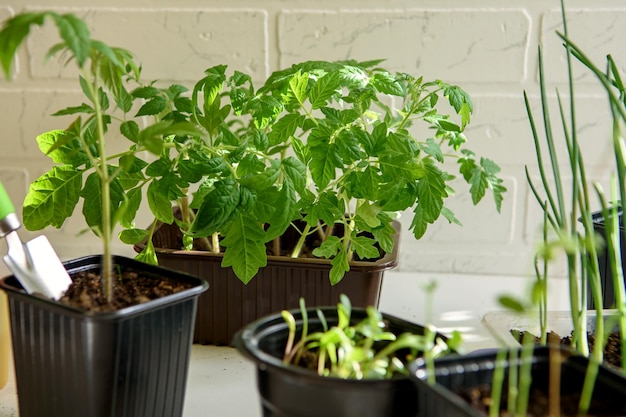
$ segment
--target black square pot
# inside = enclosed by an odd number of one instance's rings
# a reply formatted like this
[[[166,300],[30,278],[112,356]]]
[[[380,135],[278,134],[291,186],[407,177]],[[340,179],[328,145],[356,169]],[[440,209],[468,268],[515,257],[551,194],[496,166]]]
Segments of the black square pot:
[[[381,380],[350,380],[333,377],[323,377],[311,370],[296,366],[283,364],[282,359],[288,336],[288,327],[280,313],[259,319],[250,324],[237,333],[234,344],[240,351],[257,365],[257,383],[264,417],[380,417],[384,416],[405,417],[415,417],[417,410],[417,389],[408,377],[397,377]],[[383,313],[383,318],[389,325],[389,331],[398,334],[405,332],[423,334],[424,327]],[[314,308],[308,310],[309,332],[319,331],[323,328]],[[330,327],[338,323],[336,307],[323,307],[319,308],[324,314]],[[351,318],[352,323],[359,322],[367,316],[366,310],[362,308],[353,308]],[[299,310],[292,310],[297,324],[297,334],[302,331],[302,316]]]
[[[142,263],[133,259],[114,257],[114,264],[124,268],[130,268],[191,283],[193,287],[178,293],[112,312],[92,313],[73,308],[58,302],[26,294],[13,275],[0,280],[0,287],[8,293],[17,390],[20,417],[178,417],[182,415],[197,299],[208,287],[206,282],[193,276]],[[100,256],[90,256],[63,263],[70,275],[79,271],[99,269]]]
[[[468,388],[483,385],[491,386],[496,360],[496,350],[455,357],[445,357],[435,361],[435,372],[436,382],[433,386],[427,382],[426,366],[423,360],[418,360],[410,365],[411,377],[418,389],[418,412],[420,416],[439,417],[485,417],[486,415],[470,405],[459,394]],[[589,410],[592,416],[617,416],[626,414],[626,378],[621,374],[604,366],[600,366],[593,395],[592,403],[603,407],[616,407],[607,414],[597,413],[599,408]],[[560,370],[561,393],[580,393],[589,362],[587,358],[573,355],[571,351],[554,347],[557,351],[557,356],[563,354],[567,358],[562,362]],[[541,346],[534,349],[532,360],[532,382],[531,387],[547,392],[550,372],[550,348]],[[507,376],[512,363],[508,361],[504,369]],[[505,393],[507,384],[505,379],[503,391]],[[519,365],[519,360],[514,364]]]

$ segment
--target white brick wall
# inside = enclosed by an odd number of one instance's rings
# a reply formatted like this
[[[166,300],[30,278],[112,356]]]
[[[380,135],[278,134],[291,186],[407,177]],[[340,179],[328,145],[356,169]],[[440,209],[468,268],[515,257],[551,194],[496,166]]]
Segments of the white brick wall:
[[[472,149],[500,163],[509,190],[499,216],[489,201],[475,209],[462,190],[450,205],[464,224],[463,228],[437,223],[419,243],[410,238],[406,223],[401,246],[400,270],[520,275],[529,273],[540,213],[530,194],[524,175],[524,165],[535,166],[531,137],[522,97],[523,89],[529,92],[534,108],[538,108],[537,62],[536,51],[538,41],[543,43],[551,91],[557,86],[565,90],[562,48],[554,33],[560,26],[559,0],[360,0],[322,0],[316,1],[288,0],[5,0],[0,7],[0,20],[23,10],[49,8],[75,12],[88,20],[95,37],[134,51],[143,63],[145,77],[176,81],[191,85],[207,67],[224,63],[252,74],[258,84],[273,70],[307,59],[365,59],[386,58],[388,67],[462,85],[473,97],[476,111],[468,133]],[[23,199],[29,182],[48,169],[48,160],[38,154],[34,140],[38,133],[62,126],[65,122],[49,116],[53,111],[74,102],[78,93],[73,77],[53,62],[42,65],[44,53],[54,40],[48,28],[38,32],[19,55],[16,76],[12,83],[0,79],[0,177],[17,204]],[[609,51],[621,65],[626,65],[623,41],[626,34],[626,4],[621,0],[568,0],[571,37],[600,62]],[[583,76],[578,89],[585,99],[578,105],[582,139],[587,145],[589,172],[597,179],[606,179],[609,161],[605,99],[595,91],[592,77]],[[100,251],[93,237],[73,238],[82,228],[81,221],[70,222],[62,231],[46,230],[63,259]],[[119,253],[133,253],[121,244],[117,246]]]

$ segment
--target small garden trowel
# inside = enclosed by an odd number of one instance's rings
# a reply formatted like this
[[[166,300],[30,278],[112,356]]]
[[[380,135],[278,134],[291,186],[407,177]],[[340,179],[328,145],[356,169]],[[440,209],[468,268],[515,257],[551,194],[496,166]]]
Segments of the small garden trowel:
[[[64,294],[72,281],[67,272],[47,238],[42,235],[23,243],[16,231],[22,225],[17,216],[13,205],[2,183],[0,183],[0,236],[6,239],[8,246],[8,253],[2,258],[6,264],[24,288],[28,294],[38,293],[45,297],[57,300]]]

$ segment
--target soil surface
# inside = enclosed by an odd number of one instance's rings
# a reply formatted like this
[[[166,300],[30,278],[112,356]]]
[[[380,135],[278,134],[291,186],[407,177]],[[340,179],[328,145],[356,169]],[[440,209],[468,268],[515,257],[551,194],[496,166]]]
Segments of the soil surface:
[[[615,417],[626,416],[626,405],[623,398],[616,398],[608,400],[606,398],[601,401],[593,402],[586,417]],[[488,415],[491,401],[490,392],[492,388],[488,385],[480,385],[480,386],[467,389],[460,393],[463,398],[474,407]],[[529,406],[527,412],[527,417],[541,417],[550,416],[549,403],[549,398],[545,391],[539,390],[532,390],[530,394]],[[577,408],[579,401],[579,395],[576,393],[566,393],[561,395],[560,400],[560,417],[578,417]],[[500,417],[513,417],[507,410],[506,397],[502,402]]]
[[[621,362],[622,358],[621,349],[622,343],[618,332],[612,332],[609,336],[603,352],[604,361],[605,365],[609,365],[621,369]],[[572,346],[572,335],[565,336],[561,336],[554,332],[549,332],[547,335],[548,344],[559,344],[567,346]],[[588,333],[588,342],[589,352],[593,349],[595,342],[595,337],[593,333]],[[521,332],[518,337],[518,341],[523,340],[523,332]]]
[[[626,417],[626,401],[622,398],[603,399],[592,403],[587,417]],[[491,385],[480,385],[480,386],[468,388],[459,393],[469,404],[488,415],[491,402]],[[527,417],[541,417],[550,416],[549,403],[549,397],[545,391],[536,389],[531,391]],[[612,332],[604,349],[604,364],[621,369],[621,342],[618,332]],[[563,393],[560,398],[560,417],[578,417],[577,410],[580,398],[578,393]],[[550,331],[547,335],[547,344],[558,344],[566,346],[572,346],[572,335],[562,336]],[[502,400],[500,417],[512,417],[507,410],[506,397]],[[590,333],[588,337],[589,350],[593,349],[595,341],[594,335]],[[523,331],[517,335],[520,342],[523,338]]]
[[[116,272],[114,282],[114,295],[111,303],[107,302],[103,289],[99,274],[87,271],[72,275],[73,282],[60,301],[68,305],[90,311],[112,311],[149,301],[187,289],[191,287],[191,283],[180,282],[167,277],[157,276],[126,269],[121,276]]]

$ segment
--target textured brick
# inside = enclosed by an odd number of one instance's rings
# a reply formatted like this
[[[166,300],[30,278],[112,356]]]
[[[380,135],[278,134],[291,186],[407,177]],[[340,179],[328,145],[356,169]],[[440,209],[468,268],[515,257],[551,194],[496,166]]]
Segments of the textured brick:
[[[406,11],[375,10],[371,11],[313,11],[309,12],[287,11],[281,13],[279,23],[279,38],[282,66],[306,59],[352,59],[363,60],[386,58],[389,66],[396,70],[422,74],[429,78],[437,77],[447,81],[490,82],[519,81],[525,77],[525,58],[530,22],[526,14],[519,10],[498,11],[482,10],[466,10],[462,11],[410,9]]]
[[[256,79],[263,79],[267,74],[266,26],[268,17],[265,12],[257,10],[226,10],[146,9],[142,10],[98,10],[81,13],[92,28],[93,37],[130,50],[136,54],[143,67],[143,74],[146,79],[160,79],[182,81],[195,81],[202,77],[205,69],[220,64],[227,64],[233,68],[250,73]],[[46,27],[39,36],[31,38],[29,45],[31,53],[30,70],[35,78],[46,78],[58,76],[60,69],[59,65],[42,65],[45,52],[50,45],[48,39],[55,39],[51,27]]]
[[[606,55],[611,54],[622,71],[626,62],[626,51],[623,46],[626,35],[626,9],[607,9],[587,7],[567,9],[569,38],[584,51],[587,56],[603,71],[606,67]],[[565,57],[565,49],[562,45],[563,41],[554,33],[557,31],[562,33],[561,12],[554,9],[554,11],[546,12],[541,21],[541,40],[544,45],[544,53],[545,67],[553,70],[550,74],[551,80],[565,80],[567,75],[564,63]],[[575,61],[575,73],[577,84],[597,82],[590,73]]]

